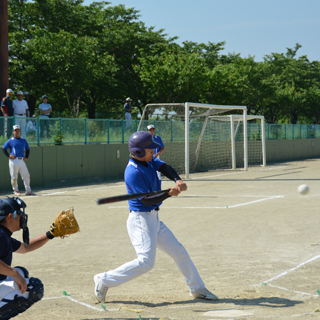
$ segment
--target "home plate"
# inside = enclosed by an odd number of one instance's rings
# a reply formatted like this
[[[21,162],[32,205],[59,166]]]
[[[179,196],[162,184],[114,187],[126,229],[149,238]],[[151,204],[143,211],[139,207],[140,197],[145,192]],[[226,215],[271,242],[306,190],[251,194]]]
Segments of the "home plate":
[[[234,309],[216,309],[218,310],[213,310],[206,312],[203,314],[204,316],[215,317],[236,317],[247,316],[251,316],[255,314],[246,311]]]

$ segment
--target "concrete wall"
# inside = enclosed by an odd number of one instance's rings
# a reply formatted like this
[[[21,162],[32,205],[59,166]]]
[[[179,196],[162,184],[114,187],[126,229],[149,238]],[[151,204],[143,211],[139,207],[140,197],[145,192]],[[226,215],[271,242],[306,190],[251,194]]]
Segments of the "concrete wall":
[[[31,147],[30,156],[27,164],[31,177],[31,187],[35,188],[60,186],[95,182],[112,180],[123,179],[123,173],[129,158],[128,148],[127,144],[94,144],[88,145],[40,146]],[[267,163],[320,157],[320,139],[294,139],[290,140],[266,140]],[[177,171],[183,171],[184,167],[184,142],[165,142],[166,149],[161,158],[175,167]],[[10,191],[11,187],[8,160],[3,154],[0,158],[0,191]],[[216,146],[217,142],[212,142],[212,154],[205,153],[201,149],[198,164],[205,166],[205,162],[211,162],[216,156],[217,151]],[[24,190],[23,183],[19,175],[19,185],[20,191]],[[195,150],[197,143],[191,143],[190,149]],[[230,143],[226,143],[226,149],[230,149]],[[241,158],[241,148],[239,148],[239,158]]]
[[[128,146],[125,144],[95,144],[93,145],[79,145],[57,146],[36,146],[30,148],[30,156],[27,162],[27,166],[31,176],[31,188],[60,186],[111,180],[122,179],[125,168],[129,158]],[[8,160],[3,154],[0,158],[0,191],[9,191],[11,188]],[[23,183],[19,174],[19,189],[21,193],[24,189]],[[116,154],[120,155],[119,159]]]

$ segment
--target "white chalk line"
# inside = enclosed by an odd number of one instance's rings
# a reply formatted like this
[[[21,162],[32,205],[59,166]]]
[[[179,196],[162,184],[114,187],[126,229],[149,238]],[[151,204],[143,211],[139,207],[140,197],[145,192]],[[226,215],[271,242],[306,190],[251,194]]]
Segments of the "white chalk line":
[[[320,258],[320,255],[318,255],[306,261],[301,263],[295,267],[294,267],[283,272],[274,277],[271,278],[263,282],[262,285],[265,284],[266,284],[269,286],[277,288],[283,290],[296,293],[299,294],[307,295],[315,297],[319,297],[319,295],[317,295],[309,293],[293,290],[292,290],[282,287],[270,284],[270,282],[285,276],[294,271],[295,271],[300,268],[307,264]]]
[[[273,284],[268,284],[268,286],[277,288],[285,291],[292,292],[299,294],[311,296],[315,297],[319,297],[319,295],[317,295],[309,293],[298,291],[294,290],[290,290],[286,288],[278,286],[272,285]]]
[[[191,178],[191,180],[202,178],[206,178],[215,177],[231,175],[237,174],[241,174],[255,172],[260,172],[270,170],[284,168],[289,166],[280,166],[278,167],[274,167],[263,169],[254,170],[246,171],[241,171],[225,173],[214,175],[203,176],[199,176],[194,178]]]
[[[48,193],[44,194],[37,194],[33,196],[20,196],[20,198],[25,198],[32,199],[38,197],[46,196],[50,196],[59,194],[63,194],[73,192],[89,191],[94,190],[100,189],[99,190],[103,189],[112,188],[121,187],[125,187],[125,185],[115,185],[113,186],[100,187],[94,188],[89,188],[73,190],[69,190],[57,192]]]
[[[58,297],[51,297],[41,299],[43,300],[50,300],[66,298],[76,303],[84,306],[97,311],[118,311],[118,309],[107,309],[99,308],[92,306],[89,304],[79,301],[75,299],[70,296],[62,296]]]
[[[115,311],[119,311],[119,308],[115,309],[108,309],[98,308],[86,303],[79,301],[75,299],[70,296],[62,296],[58,297],[51,297],[41,299],[43,300],[52,300],[66,298],[76,303],[99,312],[106,311],[110,312]],[[183,305],[179,306],[171,306],[167,308],[180,308],[193,307],[197,305],[188,305],[186,306]]]
[[[307,264],[320,258],[320,255],[318,255],[306,261],[301,263],[295,267],[294,267],[283,272],[278,275],[267,280],[262,283],[264,283],[266,284],[282,277],[298,269]]]
[[[249,202],[233,205],[221,207],[212,207],[214,206],[206,207],[192,207],[174,206],[165,206],[161,208],[164,209],[228,209],[243,206],[252,204],[264,201],[280,198],[281,198],[285,197],[283,196],[277,195],[279,196],[275,196],[261,199]],[[128,208],[128,206],[109,206],[108,209],[124,208]]]

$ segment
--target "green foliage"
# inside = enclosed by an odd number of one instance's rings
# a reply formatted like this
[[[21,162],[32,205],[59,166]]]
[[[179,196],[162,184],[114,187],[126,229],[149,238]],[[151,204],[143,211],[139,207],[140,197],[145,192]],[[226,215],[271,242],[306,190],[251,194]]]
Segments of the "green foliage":
[[[263,62],[256,62],[253,57],[241,58],[239,53],[220,54],[225,45],[224,41],[206,44],[187,41],[180,45],[175,42],[176,37],[168,38],[163,29],[156,31],[153,27],[147,28],[139,18],[139,11],[122,5],[112,6],[107,1],[95,2],[88,6],[84,5],[82,0],[10,0],[8,4],[9,22],[9,50],[10,86],[15,90],[28,90],[39,106],[43,94],[47,94],[55,115],[64,116],[96,118],[96,114],[112,114],[114,119],[124,119],[123,105],[126,97],[133,98],[132,106],[135,113],[142,113],[142,107],[148,103],[166,102],[170,103],[187,101],[214,104],[247,106],[249,114],[263,114],[269,123],[282,122],[290,122],[294,109],[298,109],[298,123],[320,123],[320,61],[309,61],[306,56],[296,57],[302,45],[298,43],[284,53],[272,53],[265,55]]]
[[[63,143],[64,134],[65,132],[60,130],[60,124],[57,120],[54,125],[51,128],[55,144],[58,145],[62,145]]]

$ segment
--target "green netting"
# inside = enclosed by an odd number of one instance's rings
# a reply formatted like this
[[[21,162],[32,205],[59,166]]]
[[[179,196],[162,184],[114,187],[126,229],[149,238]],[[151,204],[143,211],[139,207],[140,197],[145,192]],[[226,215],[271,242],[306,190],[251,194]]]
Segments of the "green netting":
[[[37,145],[56,144],[60,142],[64,144],[114,143],[126,143],[132,133],[137,131],[139,120],[125,121],[127,120],[101,119],[79,119],[57,118],[44,118],[0,117],[0,144],[3,145],[12,135],[12,126],[18,123],[26,128],[24,135],[30,145]],[[320,125],[300,124],[295,125],[291,124],[265,124],[266,140],[279,139],[320,138]],[[150,120],[142,122],[141,130],[147,130],[147,125],[152,124],[156,127],[156,135],[161,136],[163,141],[182,142],[185,140],[185,125],[184,121],[175,121]],[[214,130],[221,133],[218,135],[205,135],[202,141],[230,141],[230,136],[225,127],[227,124],[223,122],[217,123],[209,122],[207,130],[209,132]],[[201,132],[203,125],[202,121],[196,120],[190,122],[190,142],[197,141]],[[248,137],[249,141],[260,140],[260,123],[248,123]],[[241,125],[238,129],[236,137],[239,141],[243,139],[243,126]],[[209,128],[214,125],[216,128]]]

